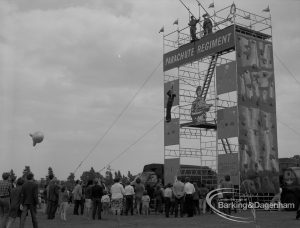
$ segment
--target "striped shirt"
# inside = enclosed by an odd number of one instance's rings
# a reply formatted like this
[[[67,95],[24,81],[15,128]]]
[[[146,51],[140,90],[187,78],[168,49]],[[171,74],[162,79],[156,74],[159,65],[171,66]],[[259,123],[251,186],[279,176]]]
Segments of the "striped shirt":
[[[0,183],[0,197],[8,197],[10,196],[11,188],[12,190],[12,185],[9,181],[5,180],[1,180]]]

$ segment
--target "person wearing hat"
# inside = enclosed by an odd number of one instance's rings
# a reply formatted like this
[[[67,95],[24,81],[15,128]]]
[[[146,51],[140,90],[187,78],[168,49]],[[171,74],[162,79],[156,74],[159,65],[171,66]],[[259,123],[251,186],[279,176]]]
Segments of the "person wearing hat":
[[[203,23],[204,35],[205,36],[212,33],[213,24],[212,23],[211,19],[209,17],[209,13],[208,15],[207,13],[203,15],[204,21]]]
[[[196,31],[197,27],[196,29],[196,26],[199,21],[199,19],[197,19],[193,16],[191,16],[191,18],[188,24],[190,26],[190,30],[191,40],[193,42],[197,40]]]
[[[10,194],[12,189],[12,185],[10,181],[10,174],[6,172],[2,174],[2,179],[4,180],[0,180],[0,228],[5,227],[7,227],[6,226],[8,219],[10,203]]]

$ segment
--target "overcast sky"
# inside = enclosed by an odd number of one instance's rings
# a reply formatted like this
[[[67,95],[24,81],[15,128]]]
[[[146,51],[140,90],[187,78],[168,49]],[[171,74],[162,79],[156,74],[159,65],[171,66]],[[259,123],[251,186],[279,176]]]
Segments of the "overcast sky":
[[[158,31],[164,24],[166,33],[174,29],[173,22],[178,17],[181,28],[188,24],[188,13],[179,1],[171,0],[18,0],[1,0],[0,5],[0,134],[0,172],[12,169],[20,176],[25,165],[29,165],[37,178],[44,177],[47,173],[47,169],[50,165],[58,178],[65,179],[89,152],[162,59],[162,38]],[[151,79],[141,91],[126,112],[75,174],[78,179],[83,170],[89,170],[92,165],[98,171],[163,117],[163,74],[161,65]],[[299,81],[300,35],[299,25],[300,19],[300,0],[295,0],[237,0],[235,5],[239,8],[263,15],[262,9],[270,5],[273,23],[273,33],[274,53],[283,61],[290,71]],[[274,56],[277,104],[279,157],[289,157],[299,153],[300,129],[300,85]],[[111,165],[113,169],[138,173],[145,164],[155,162],[163,163],[163,122],[141,141]],[[42,131],[46,137],[43,142],[33,148],[29,132]],[[215,10],[231,5],[232,1],[226,0],[215,0]],[[194,0],[184,0],[197,16],[198,8]],[[203,0],[202,4],[207,7],[212,1]]]

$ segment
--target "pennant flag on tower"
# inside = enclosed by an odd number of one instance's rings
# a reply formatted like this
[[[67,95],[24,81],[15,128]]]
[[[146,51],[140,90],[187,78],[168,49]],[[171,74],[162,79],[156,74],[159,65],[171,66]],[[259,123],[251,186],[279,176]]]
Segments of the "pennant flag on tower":
[[[159,33],[164,32],[164,25],[159,31]]]
[[[233,3],[231,6],[230,11],[231,14],[235,14],[236,12],[236,6],[234,2]]]
[[[214,8],[214,3],[211,3],[208,8]]]
[[[270,9],[268,4],[268,7],[264,9],[263,8],[263,12],[270,12]]]
[[[173,24],[174,25],[178,25],[178,19],[176,19]]]

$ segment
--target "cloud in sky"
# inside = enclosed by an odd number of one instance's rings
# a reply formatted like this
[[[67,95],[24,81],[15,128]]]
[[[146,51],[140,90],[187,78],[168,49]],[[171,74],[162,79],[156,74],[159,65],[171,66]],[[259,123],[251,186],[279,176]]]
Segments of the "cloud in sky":
[[[25,165],[29,164],[38,177],[46,176],[48,166],[52,166],[56,174],[61,178],[66,178],[95,144],[129,101],[146,78],[153,70],[162,58],[162,38],[158,32],[163,24],[166,32],[173,30],[172,23],[178,17],[180,26],[187,24],[188,14],[178,1],[165,0],[161,1],[131,0],[106,1],[90,0],[85,1],[51,0],[40,1],[36,0],[10,1],[6,0],[0,2],[0,64],[1,68],[0,83],[1,120],[0,139],[0,163],[1,171],[13,168],[17,174],[21,173]],[[81,167],[79,173],[93,166],[98,171],[161,118],[163,117],[163,78],[161,66],[136,98],[128,110],[112,130]],[[299,30],[290,21],[290,15],[294,15],[295,21],[299,21],[299,3],[295,1],[283,2],[279,0],[268,1],[240,1],[237,6],[259,14],[266,5],[270,4],[273,19],[274,51],[287,65],[296,77],[299,55]],[[163,126],[160,125],[112,166],[125,172],[130,169],[134,172],[139,172],[144,164],[152,162],[163,162]],[[277,110],[279,119],[296,129],[300,129],[300,122],[297,118],[299,111],[299,85],[292,79],[287,71],[275,60],[275,70],[277,97]],[[296,148],[299,137],[278,122],[279,152],[281,157],[290,156],[299,153]],[[29,133],[37,130],[44,131],[45,141],[34,149],[31,144]],[[215,1],[216,9],[229,5],[232,1]],[[188,5],[197,14],[198,8],[190,1]],[[202,3],[208,6],[210,1]]]

